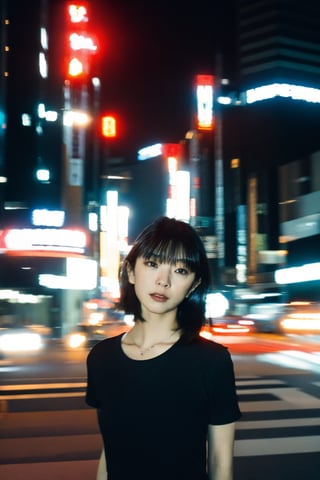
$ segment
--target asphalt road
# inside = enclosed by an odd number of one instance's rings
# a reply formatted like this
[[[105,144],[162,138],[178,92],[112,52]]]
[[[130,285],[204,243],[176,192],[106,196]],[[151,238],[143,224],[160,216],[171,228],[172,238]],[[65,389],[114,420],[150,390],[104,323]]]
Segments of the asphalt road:
[[[316,338],[287,338],[271,335],[253,335],[246,337],[221,337],[217,339],[228,346],[234,360],[239,400],[243,415],[237,426],[235,448],[235,480],[318,480],[320,468],[320,345]],[[4,480],[94,480],[101,444],[95,412],[84,404],[85,378],[85,360],[87,351],[67,352],[58,345],[53,345],[46,354],[38,357],[0,361],[0,478]]]

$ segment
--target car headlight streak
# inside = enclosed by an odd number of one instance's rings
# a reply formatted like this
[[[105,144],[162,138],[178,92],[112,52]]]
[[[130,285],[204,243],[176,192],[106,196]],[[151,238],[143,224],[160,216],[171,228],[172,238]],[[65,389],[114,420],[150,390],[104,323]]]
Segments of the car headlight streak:
[[[44,345],[42,339],[40,335],[36,333],[28,333],[22,332],[20,333],[7,333],[3,334],[0,338],[0,351],[4,352],[17,352],[15,353],[23,352],[27,352],[38,351],[42,349]]]

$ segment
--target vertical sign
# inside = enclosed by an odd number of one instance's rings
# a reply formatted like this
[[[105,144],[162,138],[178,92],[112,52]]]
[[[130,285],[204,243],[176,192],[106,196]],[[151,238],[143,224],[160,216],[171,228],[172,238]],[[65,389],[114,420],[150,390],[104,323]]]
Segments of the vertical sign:
[[[214,77],[211,75],[196,75],[196,89],[197,109],[196,128],[199,130],[207,130],[212,131],[214,127],[213,107],[214,87]]]

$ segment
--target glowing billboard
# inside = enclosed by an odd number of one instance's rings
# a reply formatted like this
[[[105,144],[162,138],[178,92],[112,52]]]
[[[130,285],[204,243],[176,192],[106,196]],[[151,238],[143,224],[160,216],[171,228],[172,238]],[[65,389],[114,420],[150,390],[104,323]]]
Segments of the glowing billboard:
[[[28,252],[45,251],[47,255],[51,252],[63,252],[80,254],[84,254],[87,246],[87,236],[85,231],[77,229],[41,228],[13,228],[0,231],[0,250],[4,252],[22,252],[26,255]]]
[[[211,131],[214,127],[213,105],[214,85],[214,77],[211,75],[196,75],[196,95],[197,107],[196,128],[199,130],[207,130]]]

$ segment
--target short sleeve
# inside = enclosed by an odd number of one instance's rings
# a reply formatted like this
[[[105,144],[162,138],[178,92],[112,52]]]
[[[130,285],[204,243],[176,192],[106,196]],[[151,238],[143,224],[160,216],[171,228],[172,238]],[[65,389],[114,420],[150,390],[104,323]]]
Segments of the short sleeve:
[[[208,423],[214,425],[221,425],[234,422],[240,418],[241,414],[238,402],[235,383],[234,367],[231,356],[227,348],[224,348],[219,351],[218,359],[217,357],[214,362],[209,362],[207,377],[209,397],[209,402]]]
[[[96,380],[95,382],[94,367],[95,361],[93,351],[92,351],[88,353],[87,362],[87,380],[86,393],[85,400],[88,405],[93,407],[95,408],[99,408],[99,402],[97,397]]]

